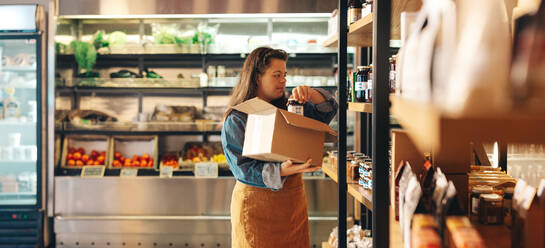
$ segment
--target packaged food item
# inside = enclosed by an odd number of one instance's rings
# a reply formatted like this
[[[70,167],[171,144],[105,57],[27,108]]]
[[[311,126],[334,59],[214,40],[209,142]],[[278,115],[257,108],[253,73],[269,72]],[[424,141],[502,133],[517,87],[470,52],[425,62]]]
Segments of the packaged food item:
[[[4,118],[8,119],[12,119],[19,118],[20,114],[20,103],[16,100],[14,96],[15,90],[14,88],[6,88],[5,90],[8,95],[8,97],[5,101],[3,105],[4,105]]]
[[[304,107],[302,103],[300,103],[294,99],[289,99],[288,102],[288,111],[290,112],[304,116]]]
[[[480,197],[479,206],[478,210],[479,222],[483,224],[503,224],[503,196],[496,194],[481,194]]]
[[[453,244],[453,248],[484,248],[486,247],[483,240],[475,229],[471,227],[463,227],[459,228],[454,229],[456,230],[451,231],[452,240]]]
[[[482,185],[475,185],[471,190],[470,201],[470,206],[471,214],[472,216],[476,216],[478,215],[480,196],[482,194],[488,194],[492,193],[493,189],[493,187],[492,186]]]
[[[367,98],[366,95],[367,83],[366,81],[367,77],[366,73],[365,68],[364,66],[358,66],[357,68],[358,70],[356,74],[355,80],[354,91],[354,102],[365,102]]]
[[[420,229],[413,229],[411,233],[411,248],[441,248],[441,240],[437,232],[431,228],[424,228]]]
[[[437,224],[434,217],[432,215],[428,214],[414,214],[412,221],[412,228],[414,229],[427,228],[436,228],[437,226]]]
[[[350,0],[348,4],[348,16],[347,21],[348,19],[348,25],[349,25],[355,22],[360,19],[361,19],[362,9],[362,4],[360,0]]]

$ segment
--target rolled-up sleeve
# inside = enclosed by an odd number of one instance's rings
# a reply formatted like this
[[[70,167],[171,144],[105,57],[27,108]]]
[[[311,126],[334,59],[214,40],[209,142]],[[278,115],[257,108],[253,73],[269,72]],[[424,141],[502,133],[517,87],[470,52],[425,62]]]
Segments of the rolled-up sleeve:
[[[242,149],[244,142],[246,119],[243,114],[232,112],[226,119],[223,126],[221,134],[222,145],[227,162],[231,171],[236,179],[243,183],[257,187],[268,188],[275,190],[281,189],[285,180],[281,175],[281,163],[275,162],[269,162],[257,160],[245,157],[242,156]]]
[[[325,100],[324,102],[318,104],[314,104],[310,102],[306,102],[304,105],[304,115],[307,117],[329,124],[336,114],[338,108],[338,104],[334,97],[326,90],[319,88],[314,89],[323,96]]]

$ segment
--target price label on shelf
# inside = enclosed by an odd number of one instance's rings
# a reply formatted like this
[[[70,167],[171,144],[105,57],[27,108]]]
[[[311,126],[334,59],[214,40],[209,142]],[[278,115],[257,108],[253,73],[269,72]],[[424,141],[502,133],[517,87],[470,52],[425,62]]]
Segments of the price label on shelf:
[[[195,163],[195,177],[200,178],[217,178],[218,176],[218,165],[217,163],[209,162],[203,162],[199,163]]]
[[[104,175],[105,170],[105,166],[84,166],[83,168],[80,176],[83,177],[103,177]]]
[[[172,177],[173,173],[173,169],[175,169],[171,166],[161,166],[160,169],[160,177],[163,178],[168,178]]]
[[[120,177],[136,177],[138,173],[138,168],[123,168],[120,173]]]

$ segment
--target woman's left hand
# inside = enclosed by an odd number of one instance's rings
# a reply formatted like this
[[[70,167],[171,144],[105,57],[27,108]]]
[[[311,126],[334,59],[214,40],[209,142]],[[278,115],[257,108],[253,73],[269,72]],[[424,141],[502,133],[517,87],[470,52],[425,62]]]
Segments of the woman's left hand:
[[[317,91],[313,89],[308,86],[297,86],[292,90],[292,94],[290,98],[295,100],[301,103],[305,103],[308,101],[312,102],[314,104],[318,104],[325,101],[324,97]]]

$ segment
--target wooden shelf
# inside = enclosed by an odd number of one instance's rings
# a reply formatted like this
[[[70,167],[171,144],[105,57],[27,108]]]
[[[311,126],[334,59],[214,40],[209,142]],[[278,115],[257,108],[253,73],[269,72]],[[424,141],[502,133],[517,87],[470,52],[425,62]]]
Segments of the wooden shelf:
[[[323,47],[336,48],[337,46],[338,38],[339,36],[337,32],[336,34],[329,37],[325,40],[322,44]]]
[[[349,111],[358,112],[372,113],[372,103],[351,102],[350,102],[348,104],[348,109]]]
[[[347,46],[371,47],[373,39],[372,37],[373,31],[373,15],[370,14],[350,25],[347,37]],[[396,40],[400,40],[400,20],[401,12],[408,11],[416,11],[420,9],[421,5],[421,0],[392,0],[392,11],[391,34],[391,39]],[[337,47],[337,43],[339,35],[337,34],[330,37],[322,44],[325,47]]]
[[[351,195],[358,201],[364,205],[370,210],[372,211],[373,208],[372,203],[372,191],[365,189],[357,183],[352,182],[348,182],[347,185],[347,190],[350,195]],[[336,182],[338,182],[337,171],[327,164],[323,164],[322,167],[322,171],[325,173]]]
[[[470,160],[470,142],[490,142],[499,141],[509,143],[543,143],[545,139],[545,132],[535,132],[545,127],[545,115],[531,115],[516,113],[509,113],[498,115],[465,116],[461,117],[450,115],[443,112],[431,104],[418,102],[397,96],[391,96],[392,105],[391,112],[407,132],[419,151],[423,153],[433,151],[434,157],[440,158],[433,160],[440,166],[445,165],[456,165],[469,164]],[[467,151],[469,156],[460,155]]]

